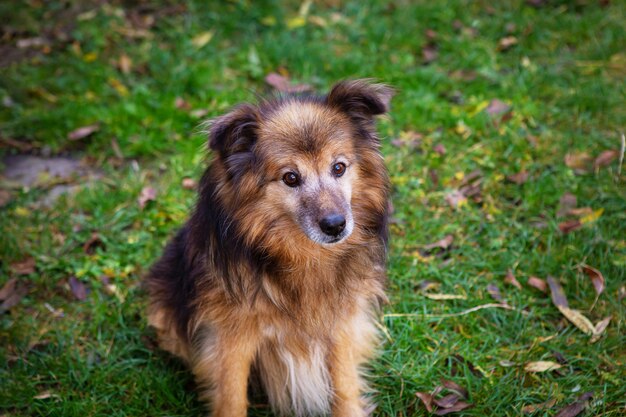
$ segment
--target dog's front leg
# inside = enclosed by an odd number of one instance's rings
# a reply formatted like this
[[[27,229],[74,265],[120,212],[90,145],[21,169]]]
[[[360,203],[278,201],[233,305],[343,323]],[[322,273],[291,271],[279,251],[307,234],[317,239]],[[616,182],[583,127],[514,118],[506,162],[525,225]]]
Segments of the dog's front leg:
[[[367,415],[365,410],[366,402],[361,398],[362,382],[358,370],[359,363],[356,357],[353,345],[355,340],[350,340],[343,331],[335,341],[330,357],[330,371],[334,394],[332,409],[332,417],[362,417]]]
[[[232,335],[226,335],[209,338],[205,341],[200,353],[192,368],[194,374],[200,385],[205,386],[205,392],[200,396],[211,404],[212,417],[246,417],[248,405],[247,396],[247,386],[251,365],[253,361],[256,349],[253,338],[242,337],[238,334],[239,338]]]

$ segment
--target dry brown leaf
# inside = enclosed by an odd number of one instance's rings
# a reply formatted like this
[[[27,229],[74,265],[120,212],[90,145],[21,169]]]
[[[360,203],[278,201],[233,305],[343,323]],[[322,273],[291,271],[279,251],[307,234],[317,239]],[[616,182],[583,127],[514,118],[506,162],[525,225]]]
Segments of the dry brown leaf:
[[[100,127],[98,123],[78,128],[72,131],[68,135],[68,139],[72,141],[79,140],[89,136],[94,133],[98,131]]]
[[[556,403],[556,399],[552,399],[541,403],[527,405],[522,408],[522,412],[525,414],[531,414],[537,411],[542,410],[549,409],[553,407]]]
[[[560,364],[552,361],[537,361],[533,362],[530,362],[525,365],[524,369],[526,372],[537,373],[556,370],[562,367]]]
[[[156,201],[157,192],[155,191],[157,190],[150,186],[147,186],[142,189],[137,201],[141,209],[144,209],[146,205],[149,201]]]
[[[547,283],[542,279],[534,276],[530,276],[527,282],[529,284],[528,285],[541,291],[545,293],[547,293],[548,289]]]
[[[132,60],[129,56],[123,53],[122,53],[119,58],[117,64],[118,67],[122,73],[128,75],[132,70],[133,65]]]
[[[592,337],[590,340],[590,343],[594,343],[601,338],[602,335],[608,326],[613,316],[609,316],[599,322],[595,325]]]
[[[456,209],[463,205],[467,204],[467,199],[466,197],[461,191],[457,190],[453,190],[445,195],[445,200],[447,201],[451,208]]]
[[[507,179],[512,182],[519,185],[523,184],[528,181],[529,174],[528,172],[523,170],[515,174],[508,176]]]
[[[98,232],[93,232],[90,237],[83,245],[83,249],[84,253],[91,255],[95,253],[95,252],[98,247],[104,247],[104,244]]]
[[[433,408],[432,410],[433,397],[431,394],[423,392],[416,392],[415,394],[422,402],[429,413],[432,412]]]
[[[422,291],[428,291],[439,288],[442,285],[438,282],[429,280],[423,280],[417,284],[417,288],[415,289],[418,289]]]
[[[591,280],[597,295],[599,296],[604,291],[605,287],[605,279],[600,271],[590,266],[585,264],[580,264],[580,268]]]
[[[557,211],[557,216],[562,217],[566,215],[573,209],[577,206],[577,200],[576,196],[568,192],[565,192],[560,199],[558,213]]]
[[[451,300],[460,299],[464,300],[468,298],[464,295],[458,294],[453,294],[431,293],[424,293],[424,296],[430,299],[435,300]]]
[[[601,153],[595,160],[593,165],[595,170],[608,165],[619,156],[619,152],[616,150],[606,150]]]
[[[459,396],[465,399],[469,398],[468,397],[468,390],[453,381],[444,379],[445,378],[441,378],[441,380],[442,386],[451,391],[455,393]]]
[[[506,113],[511,110],[511,106],[498,99],[492,99],[489,103],[486,109],[485,108],[486,113],[493,117],[493,116],[497,116]]]
[[[196,188],[197,184],[195,180],[191,178],[184,178],[181,184],[183,188],[188,190],[192,190]]]
[[[3,207],[8,204],[11,200],[11,194],[8,190],[2,189],[0,189],[0,207]]]
[[[28,257],[21,261],[13,263],[10,266],[11,271],[16,275],[27,275],[35,272],[36,267],[36,263],[34,257]]]
[[[568,307],[560,305],[557,305],[557,307],[562,314],[573,324],[587,335],[591,335],[594,333],[595,327],[590,320],[579,311],[577,310],[571,309]]]
[[[10,281],[2,288],[2,292],[5,292],[5,288],[6,286],[6,294],[3,294],[4,296],[2,304],[0,304],[0,314],[10,309],[19,303],[22,298],[28,293],[28,289],[24,283],[20,282],[10,283]],[[8,284],[11,287],[7,287]]]
[[[518,41],[516,37],[512,36],[508,36],[501,38],[499,41],[496,49],[499,51],[505,51],[518,44]]]
[[[482,377],[484,376],[481,370],[480,370],[470,361],[466,359],[462,356],[458,354],[453,354],[446,359],[447,365],[451,370],[451,375],[455,376],[460,373],[459,364],[467,366],[468,370],[476,377]]]
[[[421,51],[422,57],[422,62],[425,64],[429,64],[436,60],[438,57],[438,49],[436,45],[431,42],[423,46]]]
[[[579,396],[575,402],[565,407],[558,412],[554,417],[575,417],[581,413],[586,407],[588,402],[593,396],[593,392],[586,392]]]
[[[585,151],[581,152],[567,153],[564,158],[565,163],[569,168],[573,169],[575,173],[579,174],[583,174],[588,172],[590,168],[592,161],[592,157]]]
[[[560,306],[569,307],[567,299],[562,287],[556,278],[548,275],[547,282],[550,288],[551,296],[554,305],[558,307]]]
[[[433,151],[442,156],[446,154],[446,149],[444,145],[440,143],[438,144],[437,144],[433,147]]]
[[[291,85],[291,84],[288,78],[277,73],[269,73],[265,78],[265,82],[272,87],[281,92],[288,93],[300,93],[312,90],[311,89],[311,86],[307,84],[301,84]]]
[[[77,300],[82,301],[86,299],[88,291],[84,283],[78,280],[75,276],[71,276],[68,282],[72,293],[76,298]]]
[[[181,97],[176,97],[175,100],[175,108],[180,109],[178,110],[183,110],[187,111],[191,109],[191,105],[184,99]]]
[[[12,278],[6,282],[0,290],[0,301],[5,300],[11,296],[15,291],[17,283],[18,282],[16,278]]]
[[[424,250],[429,251],[436,248],[447,249],[451,246],[454,240],[454,239],[453,235],[446,235],[446,236],[439,240],[439,241],[429,244],[425,245],[423,248]]]
[[[565,214],[579,217],[581,217],[593,215],[594,211],[591,207],[583,207],[579,208],[572,208]]]
[[[583,226],[582,222],[578,219],[574,219],[559,223],[558,228],[559,226],[559,230],[564,234],[567,234],[571,232],[579,229]]]
[[[473,404],[468,403],[464,401],[456,401],[451,407],[447,408],[440,408],[434,411],[434,414],[440,416],[460,411],[473,407]]]
[[[508,269],[505,277],[504,280],[505,283],[512,285],[521,290],[522,288],[521,284],[518,282],[516,278],[511,269]]]

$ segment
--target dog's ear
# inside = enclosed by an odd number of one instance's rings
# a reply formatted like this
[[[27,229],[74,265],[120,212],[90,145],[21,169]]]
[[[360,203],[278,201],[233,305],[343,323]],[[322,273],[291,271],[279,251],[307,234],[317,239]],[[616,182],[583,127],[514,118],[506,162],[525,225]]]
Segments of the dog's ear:
[[[257,108],[249,104],[244,104],[237,107],[230,112],[209,122],[209,148],[219,153],[222,158],[227,158],[231,155],[249,151],[252,146],[256,141],[258,125],[258,113]]]
[[[350,80],[342,81],[333,86],[326,99],[328,105],[338,108],[346,113],[354,119],[359,120],[367,119],[371,120],[374,116],[386,113],[389,109],[390,101],[395,91],[392,88],[383,84],[376,84],[367,79],[361,79],[359,80]]]

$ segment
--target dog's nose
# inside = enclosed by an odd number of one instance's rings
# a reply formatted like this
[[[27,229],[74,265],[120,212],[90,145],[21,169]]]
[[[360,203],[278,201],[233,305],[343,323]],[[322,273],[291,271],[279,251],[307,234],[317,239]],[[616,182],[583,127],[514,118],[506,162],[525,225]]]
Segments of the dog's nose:
[[[320,219],[319,225],[322,231],[327,235],[335,237],[339,235],[344,229],[346,224],[345,217],[340,214],[333,214]]]

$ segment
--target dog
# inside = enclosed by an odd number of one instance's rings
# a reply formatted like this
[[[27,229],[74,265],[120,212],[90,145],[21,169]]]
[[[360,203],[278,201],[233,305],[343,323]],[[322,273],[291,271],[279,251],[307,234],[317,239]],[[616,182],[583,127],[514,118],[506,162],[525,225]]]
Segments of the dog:
[[[189,220],[167,245],[162,256],[152,267],[145,280],[149,296],[148,321],[156,330],[160,347],[181,358],[193,372],[203,401],[207,402],[214,417],[246,417],[249,381],[258,380],[274,412],[281,415],[332,415],[336,417],[366,416],[372,409],[361,367],[374,355],[378,342],[376,319],[380,305],[385,301],[387,226],[389,199],[389,180],[376,131],[376,116],[388,112],[392,88],[366,80],[350,80],[337,83],[327,95],[290,95],[263,100],[257,104],[243,104],[210,122],[208,133],[213,158],[198,185],[198,200]]]

